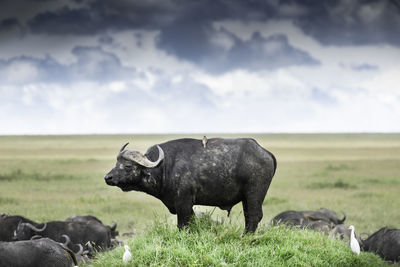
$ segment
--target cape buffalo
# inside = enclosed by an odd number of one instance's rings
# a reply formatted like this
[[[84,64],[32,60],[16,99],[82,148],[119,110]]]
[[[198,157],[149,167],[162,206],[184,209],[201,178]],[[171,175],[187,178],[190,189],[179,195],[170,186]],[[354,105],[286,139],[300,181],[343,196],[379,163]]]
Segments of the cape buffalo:
[[[103,224],[101,220],[94,216],[90,215],[86,215],[84,216],[73,216],[69,217],[64,221],[69,222],[86,222],[84,223],[92,222],[96,222],[104,226],[110,230],[111,238],[116,238],[117,235],[118,237],[119,232],[115,229],[117,228],[117,224],[116,222],[111,226]]]
[[[334,211],[324,208],[322,208],[316,211],[298,211],[290,210],[282,212],[275,216],[272,220],[272,224],[275,225],[282,223],[291,225],[296,226],[304,227],[308,226],[311,222],[318,221],[322,221],[334,225],[341,224],[346,220],[346,215],[340,220],[337,215]]]
[[[120,187],[124,191],[136,190],[145,192],[161,200],[172,214],[177,214],[179,228],[186,226],[194,213],[192,207],[198,205],[217,206],[229,212],[235,204],[242,202],[245,220],[245,232],[254,232],[263,215],[262,210],[262,204],[276,170],[276,160],[274,155],[259,145],[255,140],[246,138],[234,139],[228,139],[216,138],[208,139],[205,148],[201,140],[185,138],[170,141],[150,147],[144,155],[139,152],[131,150],[124,150],[127,144],[122,147],[117,157],[116,166],[105,176],[105,180],[108,185]]]
[[[22,222],[30,223],[31,225],[38,226],[39,224],[33,221],[22,216],[16,216],[18,215],[12,216],[4,215],[0,217],[0,241],[13,241],[14,239],[14,233],[16,230],[19,223]]]
[[[365,251],[373,252],[378,255],[382,258],[386,260],[393,261],[400,261],[400,229],[390,229],[386,227],[383,227],[371,235],[366,239],[361,241],[361,248]]]
[[[63,267],[78,266],[77,261],[73,252],[61,244],[54,241],[48,238],[41,238],[43,239],[10,242],[0,242],[0,266],[25,267],[52,267],[54,266]]]
[[[27,240],[36,235],[50,238],[58,242],[64,242],[65,238],[62,235],[68,235],[73,244],[80,244],[83,246],[89,241],[93,242],[99,250],[104,250],[110,247],[110,237],[109,230],[105,227],[96,223],[69,222],[57,221],[52,221],[39,225],[37,228],[29,223],[20,223],[17,228],[15,238],[18,240]]]

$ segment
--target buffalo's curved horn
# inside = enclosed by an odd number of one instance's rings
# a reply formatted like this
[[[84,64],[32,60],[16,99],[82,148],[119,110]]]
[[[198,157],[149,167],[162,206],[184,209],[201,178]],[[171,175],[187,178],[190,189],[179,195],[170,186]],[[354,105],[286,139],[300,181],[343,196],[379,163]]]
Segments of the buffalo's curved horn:
[[[84,252],[83,246],[81,244],[77,244],[78,248],[79,246],[79,251],[76,253],[75,254],[79,255],[83,255],[83,250]]]
[[[344,222],[346,218],[346,214],[342,211],[342,212],[344,216],[341,220],[338,221],[338,224],[343,224],[343,222]]]
[[[64,237],[66,241],[63,243],[65,246],[69,246],[68,245],[71,241],[68,235],[64,234],[61,236]]]
[[[129,143],[128,141],[126,144],[121,147],[120,152],[122,152]]]
[[[42,229],[40,229],[29,223],[25,223],[26,226],[36,232],[40,232],[44,231],[47,226],[47,223],[44,223],[44,225]]]
[[[35,235],[31,237],[30,240],[33,240],[40,239],[43,237],[39,235]]]
[[[153,168],[157,166],[164,158],[164,153],[161,147],[157,145],[158,150],[159,152],[159,156],[157,160],[153,162],[149,160],[146,156],[140,153],[141,152],[133,151],[129,150],[122,152],[122,157],[128,160],[134,161],[134,162],[138,163],[138,164],[148,168]]]
[[[112,226],[109,228],[113,231],[115,231],[117,227],[117,222],[114,222]]]

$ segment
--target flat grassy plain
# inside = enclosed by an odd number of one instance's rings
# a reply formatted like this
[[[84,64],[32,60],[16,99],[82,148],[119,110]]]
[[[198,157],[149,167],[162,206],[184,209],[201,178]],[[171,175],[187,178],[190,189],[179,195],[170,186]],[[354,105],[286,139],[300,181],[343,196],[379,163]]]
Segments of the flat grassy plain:
[[[98,217],[109,224],[117,220],[119,232],[140,234],[150,227],[155,217],[163,218],[173,226],[176,222],[176,217],[170,214],[160,201],[143,193],[135,192],[124,193],[119,188],[106,186],[103,177],[115,164],[118,151],[124,143],[130,142],[129,148],[144,152],[151,145],[182,137],[202,138],[202,135],[87,135],[65,136],[0,136],[0,212],[22,215],[37,221],[62,220],[70,216],[90,214]],[[211,134],[207,137],[252,137],[277,157],[278,167],[263,206],[264,216],[261,224],[266,224],[279,212],[290,209],[298,210],[317,209],[322,207],[345,212],[347,216],[346,223],[355,225],[356,231],[370,233],[384,226],[400,228],[400,134],[258,134],[222,135]],[[239,204],[234,207],[230,218],[226,218],[226,212],[211,207],[195,207],[195,209],[212,212],[212,217],[243,225],[242,206]]]

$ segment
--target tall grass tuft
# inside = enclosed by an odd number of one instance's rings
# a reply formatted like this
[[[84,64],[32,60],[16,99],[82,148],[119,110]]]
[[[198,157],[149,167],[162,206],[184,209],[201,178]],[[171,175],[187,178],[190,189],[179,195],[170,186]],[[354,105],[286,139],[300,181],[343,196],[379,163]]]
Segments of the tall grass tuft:
[[[127,264],[122,263],[122,256],[125,250],[121,247],[110,252],[98,255],[96,259],[89,264],[92,266],[387,266],[384,262],[372,254],[363,252],[358,256],[352,253],[349,247],[340,241],[332,240],[320,233],[289,228],[284,226],[274,227],[260,226],[256,233],[243,235],[243,227],[235,223],[229,222],[222,224],[212,221],[209,215],[199,219],[192,220],[189,226],[180,232],[174,225],[168,224],[166,220],[157,219],[145,232],[127,241],[132,253],[132,260]]]

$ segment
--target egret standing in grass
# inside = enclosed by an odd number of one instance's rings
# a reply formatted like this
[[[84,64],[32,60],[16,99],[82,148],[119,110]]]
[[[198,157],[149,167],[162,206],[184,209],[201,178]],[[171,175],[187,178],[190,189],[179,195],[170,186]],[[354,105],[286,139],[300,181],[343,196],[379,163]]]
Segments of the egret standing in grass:
[[[355,239],[354,226],[352,225],[350,225],[349,229],[351,230],[350,239],[350,246],[352,251],[358,255],[360,254],[360,246],[356,238]]]
[[[123,262],[126,263],[130,261],[132,257],[130,250],[130,247],[127,245],[124,246],[125,250],[125,251],[123,255]]]

